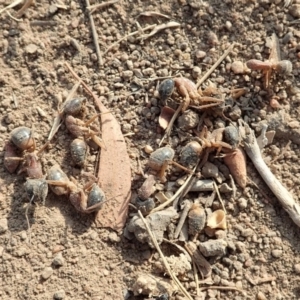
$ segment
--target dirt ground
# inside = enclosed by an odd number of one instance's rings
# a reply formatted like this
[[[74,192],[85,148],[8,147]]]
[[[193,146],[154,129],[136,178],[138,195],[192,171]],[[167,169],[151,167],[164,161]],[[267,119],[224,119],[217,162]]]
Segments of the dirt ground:
[[[67,61],[75,71],[103,101],[119,122],[127,144],[132,170],[132,191],[134,196],[144,179],[140,171],[149,172],[146,164],[149,155],[143,150],[147,144],[156,150],[164,133],[157,122],[162,106],[155,91],[160,81],[153,78],[171,76],[179,73],[197,82],[232,44],[236,43],[233,50],[201,86],[203,90],[210,82],[228,98],[232,88],[247,88],[247,93],[235,101],[236,111],[231,111],[230,117],[245,119],[259,136],[262,122],[266,122],[276,133],[273,143],[263,150],[263,156],[277,177],[299,203],[300,180],[299,171],[300,143],[299,102],[300,30],[299,26],[300,8],[296,0],[286,8],[283,0],[223,0],[120,1],[93,12],[103,64],[99,67],[85,1],[48,1],[37,1],[16,19],[19,7],[0,14],[0,109],[1,113],[0,144],[2,150],[11,130],[19,126],[26,126],[33,129],[38,149],[45,143],[60,104],[65,100],[75,81],[64,65]],[[165,275],[155,273],[153,266],[157,256],[156,251],[134,239],[129,240],[109,229],[97,228],[93,222],[94,214],[85,215],[77,212],[65,196],[55,196],[50,190],[45,205],[37,203],[29,208],[28,215],[31,228],[31,243],[25,214],[28,203],[24,190],[25,174],[9,174],[2,166],[0,172],[0,299],[148,299],[148,296],[133,296],[131,291],[138,274]],[[236,199],[232,199],[231,193],[222,194],[228,215],[227,239],[231,241],[225,255],[208,260],[212,265],[212,283],[208,285],[200,282],[200,286],[234,286],[245,292],[209,288],[202,292],[203,299],[299,299],[300,251],[299,230],[264,183],[249,160],[247,166],[248,178],[256,183],[257,187],[249,183],[243,192],[239,187]],[[250,71],[242,64],[251,59],[267,60],[271,51],[269,39],[274,32],[278,36],[282,59],[291,60],[293,67],[292,75],[273,74],[271,84],[274,94],[279,97],[280,108],[275,109],[270,106],[270,100],[263,86],[263,74],[259,71]],[[63,124],[51,144],[41,157],[45,173],[56,162],[68,175],[80,179],[80,168],[74,166],[70,158],[69,145],[73,138]],[[176,122],[169,143],[177,153],[193,134],[192,130],[182,131]],[[152,31],[142,29],[154,24],[165,24],[171,21],[179,23],[178,27],[163,29],[147,39],[141,36]],[[194,299],[202,299],[196,292],[193,276],[187,276],[182,282]],[[94,171],[98,151],[90,150],[84,171]],[[79,87],[77,96],[87,97],[88,117],[98,112],[89,96]],[[212,113],[208,115],[214,127],[227,121]],[[175,180],[184,174],[169,171],[168,180]],[[139,31],[110,48],[112,44],[134,31]],[[189,193],[189,200],[209,193]],[[183,299],[182,294],[169,295],[171,299]],[[12,2],[3,0],[0,9]],[[1,152],[1,166],[5,152]],[[195,110],[200,116],[204,111]],[[130,209],[130,217],[136,211]]]

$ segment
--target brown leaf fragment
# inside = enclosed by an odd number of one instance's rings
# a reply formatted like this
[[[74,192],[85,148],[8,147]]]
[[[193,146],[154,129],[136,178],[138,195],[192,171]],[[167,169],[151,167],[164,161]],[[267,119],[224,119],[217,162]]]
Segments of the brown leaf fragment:
[[[99,184],[105,193],[107,199],[112,199],[104,204],[102,209],[97,213],[95,222],[98,227],[109,227],[117,231],[121,231],[125,225],[131,193],[131,177],[130,160],[127,151],[125,140],[122,134],[119,124],[113,115],[109,113],[101,115],[101,122],[102,138],[105,142],[106,146],[106,150],[102,149],[100,157],[98,176],[99,180]],[[99,108],[102,113],[108,111],[99,99],[97,97],[97,103]]]
[[[166,129],[168,126],[175,112],[175,110],[170,107],[166,106],[164,106],[161,111],[159,118],[159,124],[161,128]]]
[[[204,257],[197,248],[197,246],[192,242],[187,242],[185,245],[185,249],[187,250],[191,257],[193,261],[197,267],[202,277],[202,278],[206,278],[210,276],[212,271],[211,265],[210,264]]]
[[[235,151],[231,153],[227,153],[224,158],[224,162],[225,164],[229,169],[231,174],[239,186],[244,189],[246,187],[247,181],[246,159],[246,157],[245,153],[241,147],[240,147],[235,150]]]
[[[95,222],[98,227],[108,227],[120,232],[125,224],[127,216],[129,203],[131,195],[131,175],[130,160],[127,152],[125,140],[122,134],[120,126],[115,118],[103,104],[101,101],[79,77],[73,70],[67,62],[65,64],[75,78],[82,84],[85,89],[93,98],[101,113],[106,113],[101,116],[102,138],[105,142],[107,148],[101,150],[98,175],[99,181],[99,185],[105,193],[107,201],[99,211],[96,216]]]

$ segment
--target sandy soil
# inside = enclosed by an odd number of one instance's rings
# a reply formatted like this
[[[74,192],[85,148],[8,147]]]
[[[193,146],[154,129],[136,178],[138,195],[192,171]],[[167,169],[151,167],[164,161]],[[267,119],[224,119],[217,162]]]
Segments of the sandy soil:
[[[286,8],[281,0],[241,1],[232,0],[220,1],[173,0],[169,1],[120,1],[93,13],[104,65],[99,67],[85,1],[37,1],[15,20],[19,7],[0,14],[0,110],[1,114],[0,145],[2,150],[11,130],[19,126],[26,126],[33,129],[38,149],[45,143],[58,109],[76,83],[63,64],[68,62],[76,72],[102,99],[118,120],[124,133],[132,166],[132,191],[134,196],[144,179],[140,171],[149,172],[146,164],[149,155],[143,150],[147,144],[156,150],[164,133],[157,121],[162,105],[155,90],[160,81],[153,78],[170,76],[179,73],[196,83],[232,43],[237,43],[232,52],[200,87],[204,89],[210,82],[228,98],[232,88],[247,88],[247,93],[236,100],[235,111],[231,111],[230,118],[244,118],[259,135],[262,122],[266,122],[276,133],[273,143],[263,150],[263,156],[276,176],[299,201],[300,178],[299,174],[300,140],[299,108],[300,92],[298,85],[299,67],[299,28],[300,4],[295,3]],[[93,214],[85,215],[77,212],[65,196],[56,196],[50,191],[44,206],[39,202],[29,208],[28,214],[31,227],[31,244],[25,216],[28,200],[24,191],[25,174],[9,174],[2,166],[0,172],[0,299],[148,299],[147,295],[134,297],[131,291],[138,274],[153,274],[164,277],[155,270],[156,251],[134,239],[130,240],[108,229],[96,228]],[[299,228],[294,224],[259,176],[249,160],[247,166],[248,178],[256,183],[257,187],[249,183],[243,192],[239,187],[237,199],[233,199],[231,193],[222,194],[228,214],[227,246],[226,255],[208,260],[212,266],[212,286],[235,286],[245,292],[208,289],[196,297],[196,286],[192,274],[186,274],[183,285],[195,299],[299,299],[300,249]],[[263,76],[260,71],[248,71],[243,64],[250,59],[267,60],[271,51],[269,39],[274,32],[278,36],[282,59],[291,60],[293,67],[292,75],[273,74],[270,85],[274,94],[279,97],[280,109],[274,109],[269,105],[270,100],[263,86]],[[67,174],[81,180],[80,171],[70,160],[69,144],[73,139],[63,123],[48,149],[41,156],[44,172],[57,162]],[[176,159],[180,150],[193,136],[193,130],[182,131],[176,122],[169,143],[176,151]],[[142,28],[155,24],[164,24],[170,21],[178,22],[181,26],[163,30],[146,39],[142,38]],[[90,150],[84,171],[93,171],[97,162],[98,150]],[[92,100],[80,87],[76,95],[87,97],[88,118],[97,112]],[[216,128],[227,121],[213,113],[208,115],[212,127]],[[173,182],[184,173],[171,169],[167,178]],[[109,49],[113,43],[129,34],[139,30],[138,34],[131,36]],[[190,193],[188,198],[193,200],[209,193]],[[170,295],[170,299],[184,299],[179,293]],[[12,2],[3,0],[0,9]],[[214,200],[213,209],[218,208],[219,202]],[[165,254],[169,255],[168,247],[164,246]],[[148,11],[153,13],[149,16],[141,14]],[[218,161],[213,157],[209,157],[212,162]],[[4,153],[1,152],[1,167]],[[203,233],[200,238],[206,240]]]

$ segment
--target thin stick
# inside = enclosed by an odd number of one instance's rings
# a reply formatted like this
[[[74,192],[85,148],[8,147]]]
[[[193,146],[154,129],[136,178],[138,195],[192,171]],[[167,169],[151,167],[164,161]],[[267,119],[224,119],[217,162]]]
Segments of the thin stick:
[[[28,216],[28,210],[29,208],[32,204],[34,197],[34,195],[33,195],[30,200],[27,206],[25,211],[25,215],[27,223],[29,236],[29,245],[31,242],[31,231],[30,224]]]
[[[170,204],[178,197],[179,197],[189,183],[194,174],[195,171],[198,165],[199,162],[199,160],[193,170],[193,173],[189,174],[189,175],[185,182],[177,191],[172,197],[165,202],[160,205],[152,210],[151,213],[153,213],[161,210]]]
[[[12,16],[9,11],[6,11],[6,12],[10,18],[17,22],[23,21],[21,20],[23,19],[18,19]]]
[[[50,132],[48,137],[48,141],[52,140],[52,139],[57,132],[60,126],[61,126],[62,120],[62,113],[60,112],[58,112],[58,114],[55,118],[53,122],[53,124]],[[63,107],[65,103],[71,99],[77,90],[79,88],[80,84],[78,81],[77,83],[75,83],[72,89],[68,95],[63,105]]]
[[[136,31],[124,36],[124,37],[120,39],[108,47],[104,53],[102,54],[104,55],[121,42],[131,36],[137,35],[137,34],[141,33],[141,30],[138,30]],[[152,29],[157,25],[153,24],[155,25],[151,25],[146,27],[142,29],[142,33],[143,32],[147,30]]]
[[[190,201],[189,200],[185,200],[184,208],[182,212],[178,223],[174,234],[174,239],[177,239],[181,231],[188,214],[189,211],[192,205]]]
[[[225,52],[217,61],[205,74],[197,83],[197,88],[199,88],[202,83],[207,79],[218,66],[227,56],[232,50],[235,45],[235,43],[233,43]]]
[[[193,260],[193,273],[196,285],[196,295],[199,296],[200,296],[199,281],[197,269],[195,262]]]
[[[220,202],[225,213],[226,214],[227,214],[224,204],[224,203],[219,192],[218,186],[216,185],[215,181],[213,181],[214,187],[218,196]]]
[[[101,9],[108,6],[116,3],[120,1],[118,0],[109,0],[111,1],[104,2],[97,4],[87,6],[87,9],[92,13],[94,13],[97,9]]]
[[[98,64],[100,68],[103,64],[103,62],[100,50],[98,39],[98,35],[96,30],[95,25],[91,11],[88,8],[87,10],[90,21],[93,38],[96,52],[98,60]],[[88,0],[86,0],[86,7],[89,7],[90,5],[90,1]]]
[[[140,210],[138,212],[139,216],[142,220],[151,239],[153,244],[158,252],[162,260],[166,270],[169,275],[173,280],[178,287],[184,295],[186,297],[191,300],[193,300],[193,299],[183,286],[181,283],[172,271],[161,250],[159,246],[155,237],[151,231],[148,224],[142,214]]]
[[[166,15],[153,11],[145,11],[147,12],[143,12],[139,14],[136,18],[138,19],[138,18],[143,16],[144,17],[149,17],[156,16],[165,18],[170,19],[170,17]]]
[[[240,292],[244,294],[245,292],[245,291],[235,287],[225,286],[210,286],[206,287],[202,287],[201,286],[200,291],[208,290],[206,289],[222,290],[231,290]]]
[[[17,18],[21,17],[24,13],[27,8],[32,4],[34,0],[25,0],[25,3],[24,4],[19,11],[18,10],[16,17],[17,15]]]
[[[182,110],[182,108],[184,104],[182,103],[181,103],[175,112],[170,121],[167,127],[164,135],[159,144],[159,148],[160,146],[166,137],[169,137],[174,123],[178,115]]]
[[[296,203],[292,196],[288,191],[279,181],[271,171],[263,159],[261,153],[260,149],[255,136],[254,131],[250,129],[249,125],[242,121],[240,121],[240,130],[244,143],[244,148],[247,154],[252,161],[256,169],[261,176],[264,181],[282,205],[284,209],[289,215],[296,225],[300,227],[300,204]]]
[[[16,6],[17,6],[23,2],[23,0],[17,0],[13,2],[9,5],[0,10],[0,14],[5,11]]]

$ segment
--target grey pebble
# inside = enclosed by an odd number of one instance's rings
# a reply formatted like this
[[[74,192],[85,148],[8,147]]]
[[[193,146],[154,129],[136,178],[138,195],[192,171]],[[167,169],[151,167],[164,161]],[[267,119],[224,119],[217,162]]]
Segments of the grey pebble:
[[[57,267],[63,266],[65,261],[64,260],[63,255],[62,257],[62,253],[58,253],[54,258],[52,264]]]
[[[41,274],[41,277],[45,280],[47,280],[53,273],[53,269],[50,267],[46,267]]]
[[[271,253],[274,258],[280,258],[282,256],[283,252],[284,251],[277,249],[273,249]]]
[[[195,112],[191,110],[187,110],[189,111],[185,111],[179,118],[178,116],[178,125],[181,130],[188,130],[194,128],[198,125],[199,121],[199,115]]]
[[[234,106],[232,109],[231,113],[230,111],[229,114],[230,118],[234,121],[237,121],[241,116],[241,112],[242,114],[241,110],[238,106]]]
[[[8,229],[8,223],[7,219],[3,219],[5,218],[1,219],[0,220],[0,234],[3,233],[5,233]]]
[[[63,300],[65,297],[65,291],[63,290],[58,290],[60,291],[56,291],[53,296],[54,299],[57,300]]]

